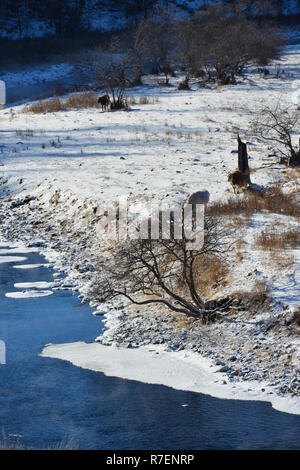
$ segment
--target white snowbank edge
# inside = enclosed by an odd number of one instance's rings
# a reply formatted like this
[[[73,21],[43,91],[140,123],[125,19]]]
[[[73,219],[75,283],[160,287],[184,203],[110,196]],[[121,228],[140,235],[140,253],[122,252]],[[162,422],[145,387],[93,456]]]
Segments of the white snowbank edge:
[[[61,344],[50,344],[45,346],[39,356],[59,359],[71,362],[75,366],[103,373],[107,376],[112,376],[130,380],[134,380],[145,383],[163,385],[178,390],[207,394],[216,398],[227,399],[266,401],[271,403],[274,409],[283,412],[294,414],[300,414],[300,397],[281,397],[275,394],[272,389],[262,382],[247,381],[243,382],[228,383],[226,374],[216,372],[220,368],[213,365],[211,361],[193,352],[182,351],[176,352],[165,351],[161,346],[142,347],[131,349],[122,348],[114,346],[105,346],[96,342],[90,344],[83,342]]]

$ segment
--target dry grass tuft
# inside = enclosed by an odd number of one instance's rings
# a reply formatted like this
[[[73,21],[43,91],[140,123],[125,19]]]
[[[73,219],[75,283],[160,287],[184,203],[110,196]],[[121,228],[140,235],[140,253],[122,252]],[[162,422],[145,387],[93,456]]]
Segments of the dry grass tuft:
[[[57,98],[41,101],[32,104],[26,107],[23,112],[30,113],[39,114],[51,112],[56,112],[70,109],[91,108],[99,108],[98,99],[97,95],[90,93],[82,93],[73,95],[65,99]]]
[[[275,186],[271,189],[270,189],[264,193],[257,190],[247,191],[240,197],[232,197],[224,202],[216,202],[208,206],[207,210],[209,214],[217,216],[228,216],[241,214],[249,216],[255,212],[267,211],[273,213],[281,214],[296,217],[300,217],[300,207],[296,193],[285,194],[279,186]]]
[[[272,269],[275,269],[280,272],[280,271],[287,270],[287,269],[291,271],[293,269],[295,261],[295,258],[293,254],[285,251],[286,250],[276,250],[278,251],[269,252],[267,257],[266,257],[264,262],[270,267],[271,265]]]
[[[254,240],[254,248],[264,251],[264,255],[261,262],[269,269],[275,270],[274,272],[287,269],[293,269],[295,261],[294,254],[286,250],[296,248],[300,245],[300,236],[299,229],[294,227],[288,229],[282,228],[274,222],[273,224],[266,227]]]
[[[98,96],[95,95],[91,93],[81,93],[83,94],[79,94],[71,95],[70,97],[63,101],[64,106],[67,108],[88,108],[93,107],[97,108],[99,107],[98,100]]]
[[[150,98],[146,96],[141,96],[139,99],[139,104],[144,105],[149,104],[150,102]]]
[[[194,322],[196,321],[198,321],[193,318],[191,318],[187,317],[177,322],[176,326],[178,329],[182,329],[191,327]]]
[[[226,283],[226,277],[228,274],[228,267],[224,260],[222,260],[215,256],[211,255],[205,255],[207,256],[198,257],[195,261],[195,286],[198,292],[208,301],[212,294],[216,289],[225,287]]]
[[[270,251],[275,250],[283,250],[287,247],[296,248],[300,243],[300,233],[298,228],[291,228],[285,231],[278,231],[273,227],[269,227],[260,233],[255,239],[255,246],[261,249]]]
[[[243,309],[252,314],[261,311],[269,311],[271,306],[272,301],[270,297],[270,288],[268,284],[263,280],[257,279],[251,291],[252,292],[238,292],[234,294],[239,308]]]
[[[47,112],[55,112],[60,111],[63,109],[61,100],[58,98],[57,98],[49,100],[41,101],[34,103],[26,107],[25,106],[24,112],[28,113],[41,114]]]
[[[132,96],[127,99],[129,105],[134,105],[141,104],[139,105],[153,104],[158,102],[159,100],[157,96],[150,97],[148,96],[141,96],[137,98],[133,96]]]
[[[53,446],[43,449],[39,449],[35,448],[27,447],[18,441],[14,441],[3,432],[2,433],[2,439],[0,442],[0,451],[7,450],[14,450],[12,451],[19,450],[73,450],[76,448],[75,447],[71,441],[67,441],[63,440],[59,442]]]
[[[252,292],[255,296],[262,297],[264,298],[269,295],[270,291],[270,288],[266,281],[257,279],[253,287]]]

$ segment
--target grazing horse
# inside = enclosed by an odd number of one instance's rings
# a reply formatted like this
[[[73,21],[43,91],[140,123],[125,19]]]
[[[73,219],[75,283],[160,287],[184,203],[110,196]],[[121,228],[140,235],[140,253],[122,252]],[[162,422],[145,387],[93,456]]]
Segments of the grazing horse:
[[[236,191],[239,187],[243,187],[245,184],[243,173],[239,170],[235,170],[234,172],[229,175],[228,180],[231,184],[235,194],[236,192]]]
[[[196,219],[197,215],[196,205],[200,205],[204,206],[203,210],[205,210],[208,203],[209,202],[210,194],[207,190],[202,190],[191,194],[187,199],[185,204],[183,205],[182,209],[185,217],[191,214],[192,218],[192,225],[194,229],[198,224],[199,226],[199,220],[197,223]]]
[[[98,103],[100,103],[102,107],[102,112],[104,108],[105,112],[107,110],[110,103],[110,98],[108,94],[103,94],[105,95],[101,95],[98,99]]]

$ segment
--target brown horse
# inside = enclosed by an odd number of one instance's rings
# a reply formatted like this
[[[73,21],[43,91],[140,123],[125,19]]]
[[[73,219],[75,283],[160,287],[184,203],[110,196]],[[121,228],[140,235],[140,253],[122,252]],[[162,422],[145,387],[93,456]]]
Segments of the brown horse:
[[[98,103],[100,103],[102,107],[102,111],[105,110],[105,111],[107,110],[110,103],[110,98],[108,94],[103,94],[105,95],[101,95],[98,99]]]
[[[239,187],[243,187],[245,185],[244,178],[244,177],[241,171],[239,170],[235,170],[234,172],[229,175],[228,180],[231,184],[235,194]]]

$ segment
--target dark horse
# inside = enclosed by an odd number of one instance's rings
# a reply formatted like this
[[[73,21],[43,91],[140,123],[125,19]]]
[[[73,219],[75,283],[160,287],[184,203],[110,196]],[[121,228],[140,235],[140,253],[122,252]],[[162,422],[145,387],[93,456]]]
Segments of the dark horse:
[[[98,99],[98,103],[100,103],[102,107],[102,112],[104,108],[105,112],[107,110],[110,103],[110,98],[108,94],[103,94],[105,95],[101,95]]]

